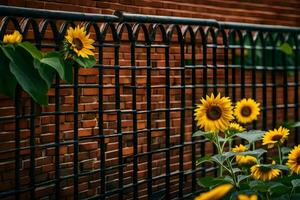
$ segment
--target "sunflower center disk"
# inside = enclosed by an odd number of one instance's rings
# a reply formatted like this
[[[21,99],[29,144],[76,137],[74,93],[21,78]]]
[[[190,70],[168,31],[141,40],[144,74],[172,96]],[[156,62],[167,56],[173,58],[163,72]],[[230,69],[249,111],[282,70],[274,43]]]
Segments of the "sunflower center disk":
[[[222,112],[220,107],[216,106],[211,106],[207,111],[207,117],[211,120],[217,120],[221,118]]]
[[[299,166],[300,164],[300,156],[298,156],[296,161]]]
[[[274,135],[272,138],[273,141],[278,141],[283,137],[280,135]]]
[[[251,108],[247,106],[246,106],[242,108],[241,113],[243,116],[247,117],[251,115]]]
[[[73,42],[75,45],[76,49],[81,50],[83,48],[83,44],[81,40],[79,38],[75,38],[74,37]]]

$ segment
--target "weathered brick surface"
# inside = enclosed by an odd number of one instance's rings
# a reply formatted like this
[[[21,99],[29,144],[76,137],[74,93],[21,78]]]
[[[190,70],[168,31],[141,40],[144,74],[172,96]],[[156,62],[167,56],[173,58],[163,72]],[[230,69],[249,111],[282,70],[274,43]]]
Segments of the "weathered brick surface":
[[[78,115],[79,137],[78,167],[79,173],[91,172],[100,169],[103,162],[106,168],[112,168],[105,171],[107,192],[118,188],[119,174],[117,166],[120,161],[118,155],[122,154],[124,184],[132,184],[134,151],[133,123],[133,117],[131,113],[122,113],[121,120],[122,142],[120,143],[117,135],[117,120],[115,100],[115,69],[106,67],[103,71],[103,83],[105,87],[103,91],[103,122],[99,118],[99,101],[98,97],[99,89],[91,86],[99,81],[98,68],[79,70],[79,84],[91,84],[86,88],[79,88],[79,111],[86,112]],[[0,4],[59,10],[112,14],[114,10],[118,10],[135,13],[214,19],[222,21],[248,22],[252,23],[300,26],[300,3],[295,0],[282,1],[278,0],[236,1],[208,0],[204,3],[194,0],[183,1],[179,0],[168,1],[152,0],[123,0],[101,1],[89,0],[83,1],[67,0],[45,1],[23,0],[8,1],[0,0]],[[22,187],[29,187],[30,181],[29,173],[30,167],[30,153],[35,150],[35,179],[37,183],[55,179],[55,117],[53,113],[35,118],[35,140],[36,148],[30,150],[30,118],[20,120],[21,137],[21,156],[20,183]],[[61,144],[59,150],[60,173],[61,177],[73,175],[74,146],[72,142],[74,138],[74,119],[72,114],[74,101],[73,90],[71,86],[60,90],[60,111],[68,113],[59,115],[59,140]],[[0,121],[0,193],[14,188],[14,151],[8,151],[15,148],[15,120]],[[125,30],[123,35],[119,53],[120,75],[120,110],[132,110],[131,70],[124,67],[131,66],[130,44],[128,42],[128,35]],[[147,111],[146,75],[147,55],[144,48],[136,48],[135,52],[136,66],[136,107],[138,111]],[[181,95],[179,87],[181,83],[180,71],[175,69],[180,66],[180,49],[175,35],[170,50],[170,100],[170,108],[180,108]],[[146,113],[137,113],[137,143],[138,181],[145,181],[149,172],[147,168],[147,155],[140,155],[148,151],[147,140],[147,120]],[[166,124],[164,112],[156,112],[151,114],[152,123],[151,144],[152,151],[160,150],[165,148],[166,138],[164,129]],[[151,82],[153,86],[161,86],[165,84],[165,65],[165,50],[161,48],[151,48],[151,68],[159,68],[151,72]],[[100,171],[79,177],[79,192],[80,198],[91,197],[101,192]],[[184,141],[188,144],[184,147],[183,168],[186,172],[191,170],[191,146],[192,116],[192,110],[186,110],[185,115],[185,132]],[[172,197],[177,197],[179,188],[179,148],[175,148],[170,151],[171,173],[175,173],[171,178],[171,186]],[[180,128],[181,116],[179,110],[170,112],[170,146],[181,145]],[[268,87],[267,91],[268,119],[268,125],[271,126],[272,114],[272,103],[279,105],[284,104],[283,87],[274,88]],[[152,154],[152,173],[153,177],[164,175],[166,168],[165,151]],[[152,88],[151,109],[165,109],[165,88]],[[0,117],[14,116],[15,112],[13,101],[1,95],[0,110]],[[73,189],[72,177],[61,180],[61,199],[72,199]],[[36,198],[53,199],[55,188],[53,184],[35,188]],[[55,112],[55,89],[50,89],[49,94],[49,107],[37,107],[37,113]],[[113,66],[115,57],[113,48],[105,47],[103,53],[103,64]],[[21,114],[30,115],[30,99],[22,93],[21,106]],[[196,63],[202,63],[203,58],[199,34],[196,49]],[[185,103],[188,108],[192,106],[192,89],[187,87],[185,91]],[[153,182],[153,191],[159,191],[165,187],[165,179],[161,178]],[[139,187],[139,199],[147,199],[147,185],[143,182]],[[229,82],[233,83],[233,76],[237,84],[241,83],[240,71],[238,68],[235,73],[230,72]],[[191,192],[191,175],[186,175],[184,189],[185,194]],[[202,69],[196,69],[196,84],[201,85],[204,79]],[[185,69],[185,85],[191,85],[192,69]],[[294,87],[289,87],[287,100],[290,105],[294,104]],[[191,61],[191,45],[185,44],[185,62]],[[224,53],[222,49],[217,49],[217,64],[222,66]],[[217,72],[218,83],[224,83],[225,75],[224,71],[221,67]],[[251,84],[253,73],[249,70],[245,70],[245,84]],[[103,126],[102,132],[107,136],[104,140],[104,146],[100,146],[99,123]],[[284,84],[283,74],[279,70],[275,75],[277,84]],[[214,76],[212,69],[207,69],[207,82],[212,85]],[[255,89],[257,99],[261,104],[263,92],[260,86]],[[125,199],[131,199],[133,190],[132,186],[124,191]],[[52,34],[49,28],[45,36],[45,42],[53,43]],[[277,109],[277,123],[281,122],[284,116],[283,109]],[[256,71],[256,84],[262,84],[262,71]],[[197,103],[203,95],[203,90],[200,86],[196,91]],[[294,119],[294,108],[288,108],[288,119]],[[212,65],[212,51],[209,47],[207,64]],[[241,93],[240,87],[236,87],[236,100],[240,99]],[[108,33],[105,39],[108,43],[113,43],[112,35]],[[156,44],[162,44],[161,33],[157,33]],[[29,191],[21,194],[22,199],[28,199],[30,195]],[[251,87],[246,87],[246,96],[252,96]],[[276,102],[272,99],[272,88],[277,92]],[[197,157],[200,155],[200,144],[195,144]],[[205,144],[206,152],[212,152],[211,144]],[[267,82],[271,83],[272,73],[267,72]],[[287,82],[294,82],[294,74],[290,74]],[[139,34],[138,40],[143,43],[144,39],[143,34]],[[105,160],[100,160],[102,152],[105,152]],[[117,199],[114,193],[107,199]],[[258,126],[262,124],[262,116],[259,117]],[[217,43],[223,43],[220,36]],[[224,93],[224,87],[217,90]],[[212,92],[213,88],[209,88],[207,92]],[[92,30],[91,36],[96,37]],[[32,38],[32,33],[26,38]],[[233,91],[230,87],[230,97]]]

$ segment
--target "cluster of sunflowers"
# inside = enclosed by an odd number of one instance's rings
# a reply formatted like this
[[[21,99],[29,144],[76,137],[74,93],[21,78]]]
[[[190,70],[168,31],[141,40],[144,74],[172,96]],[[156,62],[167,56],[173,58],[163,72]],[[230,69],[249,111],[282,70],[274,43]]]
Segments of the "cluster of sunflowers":
[[[300,199],[300,160],[300,145],[293,148],[284,147],[290,133],[289,128],[299,126],[299,123],[295,123],[288,128],[281,126],[277,129],[265,131],[259,130],[251,130],[247,131],[246,126],[250,123],[257,119],[260,112],[260,104],[251,99],[243,99],[237,102],[234,107],[231,101],[228,97],[223,97],[219,94],[216,96],[212,94],[201,99],[201,102],[195,110],[195,118],[200,129],[192,135],[195,137],[201,136],[213,143],[217,150],[217,154],[211,155],[206,155],[197,160],[197,164],[203,167],[208,166],[203,163],[206,162],[217,163],[219,176],[215,177],[206,176],[199,179],[197,183],[207,191],[200,194],[195,200],[207,200],[230,199],[244,200],[271,199]]]
[[[18,85],[25,91],[38,103],[42,105],[48,105],[48,98],[47,94],[56,73],[58,74],[61,79],[69,83],[73,83],[73,68],[74,64],[86,68],[93,67],[96,62],[94,54],[92,51],[94,48],[93,44],[94,40],[90,39],[90,35],[85,31],[84,27],[76,26],[78,27],[68,29],[63,42],[63,46],[60,51],[42,52],[33,44],[27,41],[22,41],[23,37],[21,33],[16,30],[11,34],[4,35],[3,39],[0,43],[0,93],[14,98],[17,85]]]

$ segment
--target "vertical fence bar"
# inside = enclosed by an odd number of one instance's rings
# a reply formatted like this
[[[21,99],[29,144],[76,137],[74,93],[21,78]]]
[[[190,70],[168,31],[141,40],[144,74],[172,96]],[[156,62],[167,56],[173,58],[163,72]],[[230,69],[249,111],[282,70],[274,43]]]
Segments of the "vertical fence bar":
[[[60,79],[58,74],[56,74],[55,87],[55,136],[54,140],[55,144],[55,197],[56,199],[60,199],[60,189],[61,191],[60,184],[60,153],[59,155],[60,147],[60,115],[59,117],[60,109]]]
[[[34,174],[35,168],[35,119],[36,105],[33,99],[31,99],[31,109],[30,116],[31,114],[30,121],[30,132],[31,130],[30,137],[30,169],[29,173],[30,179],[30,189],[31,187],[30,193],[30,197],[31,199],[35,199],[35,172]]]
[[[148,155],[147,162],[147,191],[148,199],[152,200],[152,159],[151,134],[152,131],[151,126],[152,119],[151,121],[151,69],[151,43],[149,42],[148,41],[146,49],[147,69],[147,78],[146,82],[147,86],[146,85],[147,101],[147,151]]]
[[[167,46],[165,49],[165,62],[166,66],[165,70],[165,85],[166,83],[165,93],[166,97],[165,95],[166,110],[165,115],[166,137],[166,142],[165,146],[167,150],[166,151],[166,171],[165,184],[166,190],[165,195],[165,199],[170,199],[170,148],[169,150],[170,146],[170,70],[169,57],[170,45],[169,40],[166,44]]]
[[[286,54],[282,52],[281,54],[282,56],[282,62],[284,71],[283,76],[283,87],[284,103],[284,121],[287,122],[288,118],[288,75],[289,77],[288,72],[286,58]],[[284,42],[283,40],[282,42]]]
[[[256,44],[253,37],[254,37],[250,31],[248,34],[250,38],[249,38],[251,41],[251,70],[252,68],[251,73],[252,77],[251,82],[251,89],[252,97],[255,101],[257,97],[256,92],[256,74],[257,73],[256,68]],[[257,123],[255,120],[253,123],[253,129],[256,129],[257,127]]]
[[[184,160],[184,152],[185,132],[185,64],[184,60],[185,56],[184,47],[184,39],[180,40],[180,59],[181,65],[180,63],[181,70],[180,68],[181,78],[181,104],[180,109],[181,107],[180,116],[180,139],[179,158],[179,198],[181,198],[183,197],[184,177],[184,164],[183,166]],[[177,33],[180,34],[182,33]]]
[[[21,119],[20,112],[20,97],[21,89],[19,85],[17,85],[16,88],[14,103],[15,105],[15,193],[15,199],[18,200],[20,199],[20,158],[20,117]]]
[[[137,120],[136,91],[136,70],[135,51],[135,41],[131,41],[131,51],[130,49],[131,55],[131,78],[132,98],[132,109],[133,113],[132,117],[133,127],[133,146],[134,150],[133,165],[133,184],[134,188],[133,199],[138,199],[138,173],[137,175],[138,169],[138,145]]]
[[[294,102],[295,106],[294,113],[294,118],[295,122],[299,121],[299,84],[299,56],[298,58],[299,52],[299,44],[297,36],[298,36],[297,34],[293,34],[294,46],[295,44],[294,55],[295,55],[294,58],[295,59],[294,64],[295,69],[294,70],[294,81],[295,85],[294,88],[295,92],[294,97]],[[298,144],[299,142],[299,138],[298,134],[299,132],[299,128],[295,128],[295,144]]]
[[[119,72],[120,74],[119,57],[119,50],[120,46],[118,42],[114,48],[114,54],[115,58],[114,58],[115,78],[115,107],[117,114],[117,125],[118,145],[118,170],[119,186],[118,184],[119,190],[119,200],[123,200],[123,166],[123,143],[122,138],[123,140],[122,131],[121,117],[120,102],[120,77]]]
[[[213,92],[216,96],[218,92],[217,83],[218,85],[217,74],[217,48],[218,42],[216,36],[217,38],[217,36],[214,30],[212,28],[211,31],[211,36],[213,41],[212,46],[212,56],[213,72]],[[214,146],[214,151],[216,151],[215,147]]]
[[[203,40],[202,38],[203,44],[203,62],[202,60],[203,66],[203,96],[204,98],[207,94],[208,89],[207,88],[207,55],[207,38],[203,33]],[[201,157],[204,157],[206,152],[205,151],[205,142],[202,142],[200,148],[201,148],[200,151]],[[204,163],[200,166],[202,167],[202,171],[201,176],[205,176],[206,174],[205,165]],[[205,137],[200,138],[203,139],[205,139]]]
[[[266,59],[266,48],[264,38],[261,32],[260,38],[261,36],[262,48],[262,64],[263,68],[262,75],[262,106],[263,110],[262,113],[263,121],[263,125],[262,123],[263,130],[266,130],[267,128],[267,89],[266,85],[267,77],[266,70],[267,72]]]
[[[213,92],[215,96],[218,95],[218,90],[217,86],[218,82],[217,79],[217,44],[218,46],[217,36],[215,30],[211,28],[209,28],[209,32],[211,33],[212,41],[212,59],[213,77]],[[217,154],[217,149],[215,145],[213,145],[213,154]],[[217,166],[215,163],[214,166],[216,169],[215,171],[214,169],[215,176],[217,176]]]
[[[105,174],[105,153],[106,149],[105,140],[105,136],[103,130],[104,129],[103,124],[103,44],[102,39],[101,41],[99,41],[98,60],[99,65],[98,70],[99,77],[98,82],[98,102],[99,100],[98,109],[99,116],[98,125],[99,129],[100,147],[101,148],[100,155],[100,200],[105,200],[106,185]]]
[[[232,69],[231,71],[232,85],[232,102],[236,102],[236,79],[235,75],[236,71],[235,66],[236,68],[236,45],[235,47],[236,43],[236,32],[234,31],[230,33],[230,37],[232,37],[229,39],[231,47],[232,53],[231,51],[232,67],[231,65]]]
[[[245,92],[246,94],[245,87],[245,66],[244,62],[245,58],[244,51],[244,40],[241,32],[239,30],[238,32],[240,40],[240,67],[241,67],[240,71],[241,87],[241,99],[245,97]]]
[[[224,81],[225,85],[224,83],[225,89],[225,96],[229,96],[229,85],[228,87],[229,81],[229,74],[228,63],[229,65],[228,59],[228,55],[229,51],[228,53],[229,48],[228,39],[226,34],[223,29],[222,32],[223,37],[224,53],[224,73],[225,79]]]
[[[73,132],[74,130],[73,144],[74,150],[73,165],[73,175],[74,173],[73,181],[74,187],[73,185],[74,192],[73,190],[74,195],[74,199],[77,200],[79,191],[78,190],[78,149],[79,151],[78,144],[78,102],[79,104],[78,97],[78,74],[79,68],[78,64],[75,64],[74,67],[74,81],[73,85],[74,107],[74,112],[73,117],[74,123]]]
[[[192,135],[195,131],[196,133],[197,126],[196,128],[196,123],[194,119],[194,110],[196,107],[196,51],[195,36],[194,36],[191,41],[192,47],[192,52],[191,50],[192,56],[192,98],[192,114],[191,118],[192,128]],[[195,137],[192,136],[191,138],[192,146],[192,186],[192,192],[195,193],[196,189],[196,154]]]
[[[276,85],[276,74],[277,76],[276,67],[276,62],[275,58],[276,54],[276,45],[271,35],[272,41],[271,59],[272,67],[272,72],[271,76],[272,82],[272,127],[276,127],[277,117],[277,96]]]

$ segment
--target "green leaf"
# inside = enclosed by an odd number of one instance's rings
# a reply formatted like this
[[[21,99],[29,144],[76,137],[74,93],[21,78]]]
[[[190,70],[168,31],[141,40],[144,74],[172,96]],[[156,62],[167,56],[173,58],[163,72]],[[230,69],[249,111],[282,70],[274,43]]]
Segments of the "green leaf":
[[[0,93],[1,93],[7,96],[14,98],[16,85],[17,85],[17,81],[15,77],[10,71],[9,65],[10,61],[9,60],[4,54],[2,50],[0,49],[0,88]]]
[[[295,179],[291,181],[293,188],[300,187],[300,179]]]
[[[266,133],[264,131],[258,130],[251,130],[249,131],[248,131],[237,134],[235,135],[237,136],[248,141],[250,143],[251,143],[261,140],[262,136]]]
[[[287,155],[291,150],[291,148],[289,147],[283,147],[282,146],[281,151],[283,155]]]
[[[205,188],[211,189],[219,185],[226,183],[230,183],[230,181],[225,179],[223,178],[225,177],[219,177],[215,178],[213,177],[208,176],[200,178],[197,181],[198,185]]]
[[[64,69],[65,73],[65,78],[64,80],[68,81],[66,82],[72,84],[73,82],[73,64],[74,64],[72,59],[68,59],[64,60],[65,65],[64,63],[65,71]]]
[[[300,127],[300,122],[296,122],[292,124],[292,126],[293,128]]]
[[[241,172],[241,169],[239,168],[234,168],[232,169],[234,174],[235,173]]]
[[[192,134],[193,137],[201,136],[205,136],[206,132],[202,131],[203,130],[199,130]]]
[[[74,61],[78,63],[81,67],[88,68],[92,68],[96,63],[96,58],[94,56],[90,56],[87,58],[77,57],[79,56],[73,56]]]
[[[282,44],[279,49],[281,50],[279,51],[281,51],[287,55],[293,55],[293,50],[291,46],[291,45],[286,42]]]
[[[248,175],[238,175],[237,178],[238,183],[239,183],[244,180],[248,178],[249,177],[251,176]]]
[[[298,192],[297,194],[293,194],[291,197],[291,200],[299,200],[300,198],[300,194]]]
[[[250,155],[254,156],[259,157],[263,154],[267,152],[267,150],[263,149],[259,148],[261,149],[251,150],[253,151],[237,152],[227,152],[222,155],[226,158],[224,159],[226,159],[233,156],[240,155]]]
[[[249,182],[249,186],[252,190],[256,190],[262,192],[267,192],[270,186],[268,183],[270,182],[265,182],[258,180],[254,180]]]
[[[211,157],[211,160],[220,164],[221,165],[223,165],[224,161],[227,159],[226,156],[218,154],[214,155]]]
[[[23,42],[17,45],[21,47],[31,54],[32,57],[39,60],[42,59],[42,53],[31,43],[26,41],[24,42]]]
[[[59,52],[51,52],[47,54],[39,61],[42,63],[51,67],[57,71],[59,75],[62,80],[65,80],[65,70],[64,63],[61,58],[61,56]]]
[[[205,156],[200,158],[196,161],[196,165],[203,164],[201,163],[208,162],[212,162],[211,157],[211,155],[205,155]]]
[[[34,66],[37,70],[38,69],[40,75],[45,81],[47,83],[48,89],[51,87],[55,73],[55,70],[51,67],[48,65],[41,63],[39,60],[35,59],[34,60]]]
[[[48,98],[47,94],[48,88],[46,83],[40,75],[38,70],[34,67],[33,60],[32,56],[25,50],[21,47],[17,46],[15,47],[11,45],[6,46],[1,48],[10,61],[10,70],[15,77],[22,88],[38,103],[44,105],[48,105]]]
[[[284,165],[275,164],[277,165],[270,164],[272,165],[270,166],[274,169],[279,169],[285,171],[289,171],[289,170],[288,166]]]
[[[283,195],[287,193],[289,193],[289,192],[291,188],[290,188],[286,186],[281,183],[277,182],[273,182],[271,186],[269,187],[268,192],[269,192],[271,196],[275,196],[275,197]]]

